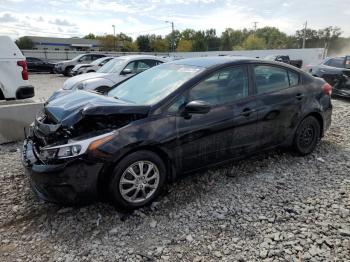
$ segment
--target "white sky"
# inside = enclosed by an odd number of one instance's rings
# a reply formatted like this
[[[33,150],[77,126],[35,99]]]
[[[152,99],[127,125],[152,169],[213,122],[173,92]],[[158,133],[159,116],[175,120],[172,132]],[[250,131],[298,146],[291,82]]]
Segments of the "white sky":
[[[100,35],[113,33],[112,25],[116,25],[116,33],[123,32],[134,38],[141,34],[150,33],[165,35],[171,31],[170,24],[165,24],[166,20],[174,21],[176,29],[182,30],[187,28],[198,29],[216,28],[218,36],[227,27],[238,29],[253,27],[253,21],[259,21],[258,27],[269,26],[274,26],[289,34],[293,34],[298,29],[302,29],[303,23],[307,20],[310,27],[316,29],[332,26],[341,27],[344,36],[350,36],[350,0],[232,0],[119,0],[112,1],[102,0],[0,0],[0,35],[10,35],[13,39],[25,35],[55,36],[60,37],[83,36],[91,32]]]

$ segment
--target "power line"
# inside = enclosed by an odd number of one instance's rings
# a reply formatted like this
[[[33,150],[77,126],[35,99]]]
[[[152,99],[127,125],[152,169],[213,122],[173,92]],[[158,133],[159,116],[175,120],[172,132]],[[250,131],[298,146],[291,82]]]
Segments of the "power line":
[[[126,33],[122,32],[125,34],[138,34],[147,32],[156,31],[162,29],[168,28],[168,26],[163,27],[165,26],[157,28],[141,31],[135,32],[128,32]]]

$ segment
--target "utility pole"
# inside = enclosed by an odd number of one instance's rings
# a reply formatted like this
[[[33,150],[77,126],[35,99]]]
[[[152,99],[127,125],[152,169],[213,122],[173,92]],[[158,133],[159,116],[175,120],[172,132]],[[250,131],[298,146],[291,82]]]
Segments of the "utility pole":
[[[113,34],[114,38],[113,39],[114,47],[114,51],[116,51],[116,43],[115,30],[115,25],[112,25],[113,29]]]
[[[304,29],[303,40],[302,49],[306,48],[305,47],[306,37],[307,24],[307,20],[304,25]]]
[[[166,23],[170,23],[172,28],[172,36],[171,51],[174,52],[175,52],[175,41],[174,26],[174,22],[172,21],[165,21]]]
[[[257,24],[260,22],[254,21],[253,24],[254,24],[253,29],[254,27],[254,32],[256,32],[257,28]]]

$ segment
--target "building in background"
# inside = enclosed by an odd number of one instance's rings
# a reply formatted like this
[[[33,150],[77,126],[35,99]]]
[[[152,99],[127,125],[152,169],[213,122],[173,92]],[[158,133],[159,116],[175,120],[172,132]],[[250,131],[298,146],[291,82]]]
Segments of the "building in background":
[[[100,49],[100,43],[98,40],[79,38],[65,38],[45,37],[31,36],[27,36],[34,44],[34,45],[33,49],[38,50],[55,50],[59,51],[63,50],[68,51],[99,51]]]

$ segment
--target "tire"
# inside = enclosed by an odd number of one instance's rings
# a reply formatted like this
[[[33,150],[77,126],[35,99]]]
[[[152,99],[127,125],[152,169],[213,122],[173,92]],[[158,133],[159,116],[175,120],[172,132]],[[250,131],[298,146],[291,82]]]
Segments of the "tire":
[[[63,75],[66,76],[70,76],[71,74],[71,70],[74,68],[71,66],[67,66],[69,67],[66,67],[64,72]]]
[[[117,207],[130,210],[139,208],[147,205],[153,202],[155,198],[159,195],[164,185],[166,178],[166,169],[164,164],[160,157],[154,153],[149,151],[137,151],[127,156],[118,163],[114,169],[112,175],[108,188],[108,194],[112,203]],[[141,164],[143,171],[144,176],[140,176],[141,169],[140,166]],[[122,184],[121,181],[125,181]],[[149,180],[147,181],[147,176]]]
[[[5,98],[1,90],[0,91],[0,100],[5,100]]]
[[[314,117],[313,116],[309,116],[305,118],[304,118],[299,125],[295,134],[293,142],[293,147],[295,151],[299,154],[304,156],[305,155],[312,153],[316,147],[320,139],[320,131],[321,129],[319,121]]]

